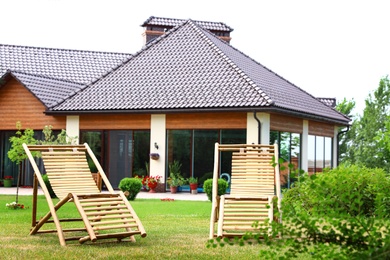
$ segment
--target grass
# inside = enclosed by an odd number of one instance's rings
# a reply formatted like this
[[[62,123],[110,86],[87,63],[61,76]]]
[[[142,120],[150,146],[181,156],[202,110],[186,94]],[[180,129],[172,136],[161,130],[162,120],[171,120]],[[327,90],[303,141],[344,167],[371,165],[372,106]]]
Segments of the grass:
[[[0,259],[126,259],[130,258],[137,259],[259,259],[258,253],[263,246],[259,245],[233,246],[228,246],[209,249],[205,246],[208,239],[209,229],[209,221],[211,210],[211,203],[207,201],[181,201],[167,202],[151,199],[137,199],[131,203],[142,222],[147,232],[147,238],[136,237],[136,243],[126,242],[119,243],[114,240],[100,240],[103,242],[80,244],[76,241],[68,241],[66,247],[60,246],[56,233],[30,236],[32,196],[19,196],[19,202],[31,208],[22,210],[14,210],[6,208],[5,204],[15,201],[15,195],[0,195],[0,240],[1,248]],[[38,217],[44,215],[49,210],[44,196],[39,196]],[[77,210],[72,204],[68,204],[63,213],[70,216],[77,217]]]

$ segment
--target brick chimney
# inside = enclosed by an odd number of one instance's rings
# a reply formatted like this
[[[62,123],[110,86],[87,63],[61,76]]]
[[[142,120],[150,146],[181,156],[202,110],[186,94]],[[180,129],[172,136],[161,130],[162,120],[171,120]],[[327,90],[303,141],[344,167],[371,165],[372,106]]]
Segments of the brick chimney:
[[[144,39],[144,44],[146,44],[163,34],[174,27],[179,25],[185,21],[185,19],[181,19],[165,18],[151,16],[151,17],[146,20],[141,26],[145,28],[145,32],[143,33]],[[233,30],[232,28],[221,22],[194,21],[198,24],[209,31],[217,36],[221,39],[229,43],[231,39],[230,34]]]

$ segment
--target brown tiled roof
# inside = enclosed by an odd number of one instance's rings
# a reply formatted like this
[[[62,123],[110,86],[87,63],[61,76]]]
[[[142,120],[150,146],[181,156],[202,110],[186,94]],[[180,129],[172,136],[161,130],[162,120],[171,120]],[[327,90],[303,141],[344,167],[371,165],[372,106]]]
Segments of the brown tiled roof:
[[[166,18],[151,16],[140,26],[149,26],[147,25],[162,26],[175,27],[181,24],[187,20],[185,19],[180,19]],[[213,31],[233,32],[232,28],[228,26],[224,23],[220,22],[198,21],[193,21],[195,22],[199,25],[205,29]]]
[[[23,72],[33,75],[37,75],[79,83],[88,84],[99,78],[131,57],[131,54],[88,51],[60,49],[8,45],[0,44],[0,78],[8,70]]]
[[[307,117],[336,122],[344,124],[348,123],[349,119],[321,102],[309,94],[218,38],[200,26],[195,22],[188,20],[150,44],[121,66],[76,95],[55,107],[52,111],[99,111],[114,111],[151,112],[228,110],[235,111],[239,109],[247,111],[272,111],[291,114],[300,114]]]

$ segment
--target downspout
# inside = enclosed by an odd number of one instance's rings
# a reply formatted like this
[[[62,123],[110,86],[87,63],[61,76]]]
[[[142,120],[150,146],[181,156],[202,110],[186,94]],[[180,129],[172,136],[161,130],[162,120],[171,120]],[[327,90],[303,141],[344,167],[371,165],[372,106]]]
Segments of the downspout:
[[[337,135],[337,163],[336,168],[339,164],[339,159],[340,155],[339,148],[340,135],[345,133],[349,131],[350,126],[348,125],[346,130],[342,131],[340,131]]]
[[[261,122],[257,116],[256,112],[254,112],[254,117],[255,119],[258,123],[258,144],[261,144]]]

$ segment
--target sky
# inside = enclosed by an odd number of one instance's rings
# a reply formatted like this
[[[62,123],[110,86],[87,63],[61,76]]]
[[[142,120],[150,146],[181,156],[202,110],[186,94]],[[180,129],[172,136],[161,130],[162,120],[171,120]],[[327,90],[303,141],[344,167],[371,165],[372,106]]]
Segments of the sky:
[[[29,0],[0,0],[0,44],[4,44],[56,48],[114,52],[135,53],[143,47],[143,29],[140,25],[151,16],[172,18],[222,22],[233,28],[231,45],[292,83],[316,97],[325,97],[336,98],[339,102],[345,98],[356,102],[355,114],[361,114],[365,105],[364,100],[378,87],[380,79],[390,74],[390,1],[384,0],[323,0],[267,0],[199,0],[193,1],[175,0]]]

